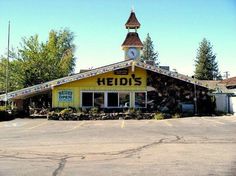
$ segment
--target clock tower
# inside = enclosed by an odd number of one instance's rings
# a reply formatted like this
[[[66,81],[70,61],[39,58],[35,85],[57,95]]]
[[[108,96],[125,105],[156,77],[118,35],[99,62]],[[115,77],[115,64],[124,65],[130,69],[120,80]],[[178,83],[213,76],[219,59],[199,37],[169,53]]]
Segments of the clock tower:
[[[132,9],[130,16],[125,25],[128,30],[127,36],[126,36],[125,40],[122,45],[122,49],[124,50],[125,58],[125,60],[129,60],[130,59],[135,60],[139,60],[141,57],[141,51],[143,47],[143,45],[141,41],[137,32],[137,29],[140,28],[140,24],[136,17],[135,13]]]

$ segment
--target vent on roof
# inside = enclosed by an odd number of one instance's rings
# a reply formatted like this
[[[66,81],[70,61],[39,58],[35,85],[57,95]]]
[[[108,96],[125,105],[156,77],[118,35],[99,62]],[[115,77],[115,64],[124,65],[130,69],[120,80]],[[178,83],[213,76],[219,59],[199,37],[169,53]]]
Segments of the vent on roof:
[[[83,73],[91,70],[89,69],[81,69],[79,73]]]
[[[145,60],[144,63],[149,65],[153,65],[154,67],[155,63],[153,60]]]
[[[170,70],[170,67],[168,66],[160,66],[160,68],[168,71]]]

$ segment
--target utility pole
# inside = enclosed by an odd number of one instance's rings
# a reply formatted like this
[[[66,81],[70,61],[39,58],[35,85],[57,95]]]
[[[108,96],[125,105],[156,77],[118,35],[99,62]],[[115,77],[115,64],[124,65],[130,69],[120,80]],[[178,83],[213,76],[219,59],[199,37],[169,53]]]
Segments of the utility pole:
[[[198,112],[197,101],[197,89],[196,80],[194,80],[194,114],[195,116],[199,113],[196,112]],[[193,79],[196,79],[194,78],[196,77],[192,76]]]
[[[230,71],[226,71],[224,72],[225,74],[225,78],[228,79],[230,75],[229,72]]]
[[[194,83],[194,100],[195,112],[195,116],[196,116],[198,111],[197,106],[197,92],[196,83]]]
[[[7,52],[7,56],[6,71],[6,84],[5,88],[6,86],[5,92],[6,98],[5,103],[5,107],[7,111],[8,99],[8,84],[9,70],[9,53],[10,55],[9,51],[10,39],[10,22],[9,20],[8,27],[8,37]]]

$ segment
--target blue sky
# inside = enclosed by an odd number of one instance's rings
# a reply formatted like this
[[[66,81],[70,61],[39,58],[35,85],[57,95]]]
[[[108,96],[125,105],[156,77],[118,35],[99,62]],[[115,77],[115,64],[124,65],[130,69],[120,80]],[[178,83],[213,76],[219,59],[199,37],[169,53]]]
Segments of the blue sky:
[[[66,0],[42,0],[38,1],[34,0],[0,0],[0,55],[6,54],[7,40],[7,29],[8,21],[11,20],[11,47],[17,47],[21,41],[22,37],[28,37],[35,34],[39,34],[40,40],[47,41],[48,34],[51,29],[59,30],[64,28],[68,28],[75,33],[76,55],[77,59],[75,72],[78,72],[80,68],[93,68],[124,60],[124,54],[121,48],[121,44],[125,38],[127,31],[124,26],[130,14],[132,4],[134,7],[136,15],[141,24],[141,28],[138,31],[142,42],[149,32],[154,44],[155,48],[159,53],[159,57],[160,65],[167,65],[181,73],[191,76],[194,70],[194,62],[199,44],[205,36],[213,45],[213,50],[216,54],[220,72],[230,71],[230,76],[236,76],[236,0],[150,0]]]

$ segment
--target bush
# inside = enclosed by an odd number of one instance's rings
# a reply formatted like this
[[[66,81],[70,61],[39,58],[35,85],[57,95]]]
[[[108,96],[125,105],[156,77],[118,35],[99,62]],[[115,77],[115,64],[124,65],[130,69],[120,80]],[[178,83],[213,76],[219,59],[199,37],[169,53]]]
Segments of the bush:
[[[7,105],[7,108],[4,104],[4,106],[0,106],[0,111],[3,111],[12,109],[11,105]]]
[[[6,107],[4,106],[0,106],[0,111],[5,111],[6,109]]]
[[[59,114],[54,111],[52,111],[48,113],[47,118],[49,120],[59,120]]]
[[[6,111],[0,111],[0,121],[6,121],[11,120],[14,118]]]
[[[63,116],[66,114],[70,114],[74,112],[73,111],[71,108],[65,108],[67,109],[63,109],[59,114]]]
[[[159,113],[155,113],[154,118],[156,120],[161,120],[165,118],[164,115],[165,114]]]
[[[100,110],[96,107],[92,107],[89,111],[89,114],[97,114],[99,111]]]
[[[81,109],[83,108],[79,107],[77,108],[76,109],[76,113],[80,113],[84,111]]]
[[[136,110],[135,108],[129,108],[127,111],[127,113],[132,114],[133,114],[137,111]]]
[[[181,118],[181,115],[179,114],[175,114],[171,117],[174,119],[179,118]]]
[[[215,114],[216,116],[220,116],[227,115],[227,113],[222,111],[216,111]]]

